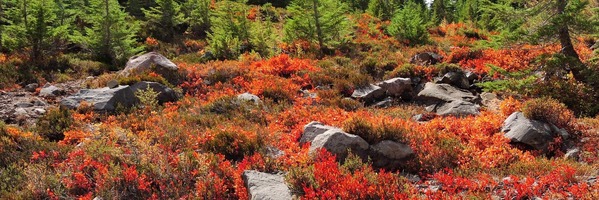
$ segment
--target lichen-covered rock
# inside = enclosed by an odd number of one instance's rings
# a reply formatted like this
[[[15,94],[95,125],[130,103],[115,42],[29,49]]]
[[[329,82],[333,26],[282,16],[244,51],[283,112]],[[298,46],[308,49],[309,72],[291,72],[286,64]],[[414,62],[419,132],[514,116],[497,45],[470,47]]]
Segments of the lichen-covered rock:
[[[253,102],[253,103],[257,104],[261,103],[261,101],[259,97],[253,94],[246,92],[247,93],[239,94],[237,97],[238,100],[247,101]]]
[[[246,187],[250,195],[250,199],[255,200],[283,200],[292,199],[291,191],[288,187],[285,182],[285,178],[281,175],[265,173],[253,170],[245,170],[242,176]]]
[[[299,142],[301,146],[302,145],[309,142],[312,142],[316,136],[322,134],[327,131],[333,129],[340,130],[339,128],[331,126],[328,126],[316,121],[313,121],[308,124],[304,126],[302,137],[301,137]]]
[[[448,84],[437,84],[429,82],[425,84],[424,88],[418,93],[417,98],[425,103],[427,111],[436,113],[442,116],[446,116],[451,115],[456,116],[479,115],[480,106],[476,103],[480,98],[467,91],[455,87]]]

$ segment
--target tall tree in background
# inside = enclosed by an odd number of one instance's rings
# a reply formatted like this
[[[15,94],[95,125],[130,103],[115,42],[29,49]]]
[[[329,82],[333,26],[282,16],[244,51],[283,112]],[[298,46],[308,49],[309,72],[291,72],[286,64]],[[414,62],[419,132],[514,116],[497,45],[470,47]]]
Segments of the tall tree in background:
[[[137,43],[135,39],[136,35],[139,30],[139,26],[137,22],[133,21],[116,0],[91,0],[90,5],[93,14],[90,17],[91,27],[85,29],[85,35],[78,37],[78,41],[86,47],[92,50],[93,54],[100,60],[112,64],[114,68],[124,64],[128,58],[142,50],[142,47],[136,47]]]
[[[390,24],[387,28],[387,32],[401,41],[406,41],[410,45],[422,44],[428,42],[428,34],[426,20],[426,14],[427,14],[422,6],[412,1],[408,1],[403,8],[398,10],[393,17]]]
[[[405,0],[370,0],[369,4],[368,5],[368,12],[374,16],[379,18],[383,20],[387,20],[391,19],[396,10],[398,9],[404,4]]]
[[[189,31],[195,36],[200,35],[204,35],[206,31],[210,28],[211,2],[211,0],[189,0],[184,4],[184,8],[186,16],[187,21],[189,25]]]
[[[54,55],[61,47],[61,42],[66,39],[68,24],[61,22],[57,15],[60,11],[56,3],[52,0],[17,0],[11,3],[12,7],[6,11],[6,17],[9,24],[3,26],[2,45],[10,50],[21,50],[30,47],[29,53],[31,61],[35,64],[42,64],[50,56]]]
[[[248,7],[245,3],[235,2],[225,0],[216,3],[216,9],[210,19],[211,25],[207,41],[211,48],[214,55],[219,59],[236,58],[242,53],[251,49],[250,36],[250,23],[247,17]]]
[[[177,26],[181,25],[185,20],[183,12],[181,12],[181,5],[173,0],[156,0],[157,5],[148,9],[142,9],[146,19],[148,27],[151,31],[152,35],[163,41],[168,42],[172,42],[176,33]]]
[[[329,46],[332,47],[344,42],[348,39],[349,34],[351,33],[349,21],[345,15],[347,11],[347,7],[344,3],[334,0],[294,0],[287,8],[291,15],[291,17],[285,24],[285,36],[288,41],[305,40],[318,43],[321,53],[324,53]]]

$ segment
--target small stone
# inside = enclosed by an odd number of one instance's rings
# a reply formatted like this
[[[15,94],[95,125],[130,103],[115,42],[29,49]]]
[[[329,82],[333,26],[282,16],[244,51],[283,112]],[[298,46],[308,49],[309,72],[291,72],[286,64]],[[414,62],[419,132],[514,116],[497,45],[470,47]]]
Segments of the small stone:
[[[257,104],[261,103],[261,101],[259,97],[253,94],[246,92],[247,93],[239,94],[237,97],[238,100],[247,101],[253,102],[253,103]]]
[[[41,115],[42,115],[46,113],[46,110],[41,108],[36,108],[33,110],[36,114]]]
[[[39,87],[39,84],[37,83],[32,83],[27,85],[23,88],[27,91],[30,92],[35,92],[38,87]]]
[[[566,154],[564,155],[564,159],[569,159],[578,160],[580,153],[580,149],[578,148],[575,148],[567,150]]]
[[[16,107],[21,108],[26,108],[33,107],[34,105],[34,104],[27,102],[19,102],[15,104]]]

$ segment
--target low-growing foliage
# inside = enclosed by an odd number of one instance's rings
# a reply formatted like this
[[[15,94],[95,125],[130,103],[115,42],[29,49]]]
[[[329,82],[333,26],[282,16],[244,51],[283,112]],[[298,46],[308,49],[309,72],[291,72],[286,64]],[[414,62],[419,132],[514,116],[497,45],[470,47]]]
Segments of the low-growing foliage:
[[[73,122],[73,119],[71,115],[71,111],[65,108],[52,108],[47,111],[46,115],[39,119],[36,126],[37,132],[40,136],[47,139],[51,141],[58,141],[64,139],[64,131],[68,130]]]

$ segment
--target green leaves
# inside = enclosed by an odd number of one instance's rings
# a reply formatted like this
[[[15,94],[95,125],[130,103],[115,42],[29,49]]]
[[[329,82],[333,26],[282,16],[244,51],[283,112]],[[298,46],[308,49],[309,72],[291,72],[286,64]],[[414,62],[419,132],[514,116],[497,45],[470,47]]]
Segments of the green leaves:
[[[292,42],[298,40],[302,40],[320,43],[320,48],[322,49],[326,47],[334,47],[347,42],[350,39],[351,27],[349,20],[345,15],[348,8],[344,3],[333,0],[294,0],[287,8],[291,15],[291,18],[287,20],[284,27],[285,33],[285,41]]]
[[[390,24],[387,28],[387,32],[401,41],[407,41],[408,44],[413,45],[426,43],[428,40],[428,32],[426,26],[425,16],[424,8],[420,5],[414,2],[410,1],[405,4],[403,8],[398,10],[393,17]]]
[[[181,12],[181,5],[173,0],[156,0],[157,6],[142,10],[147,20],[147,25],[153,35],[159,39],[168,42],[172,41],[176,31],[176,27],[186,21],[183,12]]]

